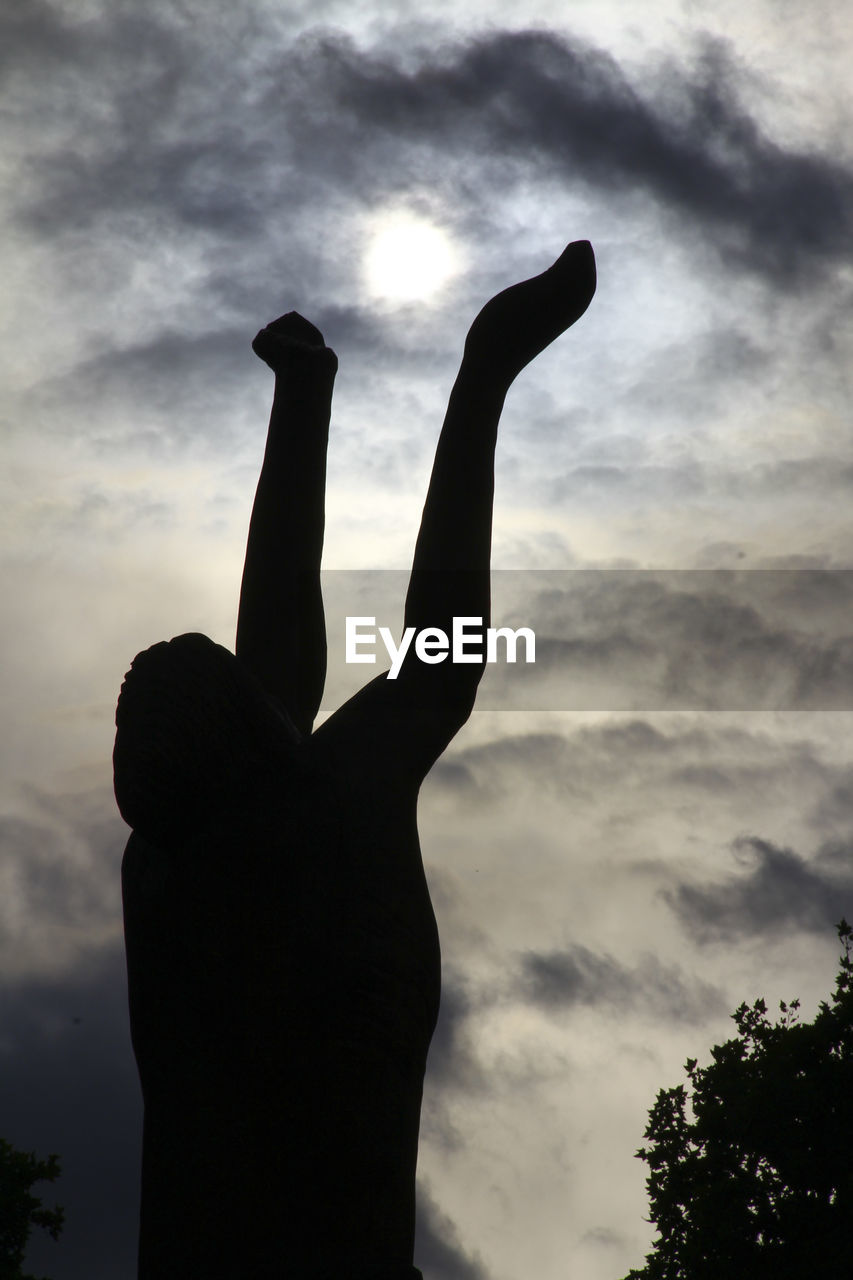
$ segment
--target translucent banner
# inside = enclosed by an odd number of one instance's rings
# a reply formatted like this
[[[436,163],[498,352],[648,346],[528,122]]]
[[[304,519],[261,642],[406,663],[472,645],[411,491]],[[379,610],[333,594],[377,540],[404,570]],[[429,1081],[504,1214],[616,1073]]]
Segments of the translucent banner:
[[[721,571],[593,570],[491,572],[491,638],[468,605],[464,575],[447,575],[447,596],[454,614],[423,619],[401,648],[408,574],[401,571],[329,571],[322,575],[327,618],[329,669],[325,706],[335,705],[381,671],[399,671],[403,661],[452,662],[488,657],[477,706],[497,710],[853,710],[853,571],[812,569]]]

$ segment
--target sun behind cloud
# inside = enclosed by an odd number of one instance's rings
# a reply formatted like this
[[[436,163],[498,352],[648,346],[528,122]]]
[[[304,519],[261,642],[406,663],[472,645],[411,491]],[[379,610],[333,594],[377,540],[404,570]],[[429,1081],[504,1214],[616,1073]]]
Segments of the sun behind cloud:
[[[426,218],[406,211],[383,213],[372,226],[365,255],[364,270],[367,285],[373,296],[399,302],[426,300],[438,292],[459,269],[459,255],[449,235],[437,225]]]

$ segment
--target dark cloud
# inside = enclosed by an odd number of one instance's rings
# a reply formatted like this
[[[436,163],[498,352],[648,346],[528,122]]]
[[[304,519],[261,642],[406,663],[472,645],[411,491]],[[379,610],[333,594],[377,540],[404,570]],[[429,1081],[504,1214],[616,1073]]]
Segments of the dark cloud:
[[[592,951],[583,945],[577,944],[565,949],[546,952],[529,952],[523,957],[518,992],[541,1007],[552,1012],[582,1006],[596,1006],[609,1012],[629,1010],[659,1019],[698,1023],[725,1008],[723,994],[719,989],[699,980],[685,977],[677,967],[665,965],[651,955],[645,955],[635,967],[626,967],[607,954]]]
[[[477,1061],[467,1024],[474,1003],[462,975],[444,966],[439,1017],[429,1050],[428,1067],[429,1088],[442,1091],[451,1088],[475,1089],[483,1084],[483,1073]]]
[[[698,764],[717,759],[722,749],[743,769],[743,756],[767,751],[767,743],[752,744],[746,734],[717,737],[702,727],[679,732],[663,732],[645,720],[637,718],[575,729],[564,734],[539,732],[507,734],[493,741],[451,750],[431,772],[426,788],[459,815],[476,814],[486,820],[502,807],[538,806],[544,798],[556,799],[561,805],[574,803],[594,804],[613,787],[635,787],[639,777],[643,790],[694,758]]]
[[[853,829],[853,779],[848,768],[838,771],[841,775],[838,781],[830,785],[810,814],[815,828],[823,834],[828,831]]]
[[[5,961],[7,974],[19,966],[26,972],[29,963],[53,964],[59,969],[78,945],[93,937],[118,933],[121,917],[119,866],[128,830],[117,813],[111,791],[101,787],[84,793],[55,794],[29,787],[25,794],[33,816],[0,815],[0,835],[6,879],[4,944],[9,949]]]
[[[36,1233],[27,1258],[36,1275],[48,1274],[56,1280],[134,1280],[141,1137],[141,1100],[129,1038],[123,947],[117,944],[84,953],[72,969],[55,978],[32,980],[0,989],[0,1134],[20,1150],[59,1154],[63,1174],[52,1187],[46,1184],[36,1189],[47,1204],[60,1203],[66,1211],[66,1225],[57,1244]]]
[[[234,414],[226,406],[246,402],[246,374],[255,374],[255,358],[249,347],[255,331],[228,328],[208,335],[164,331],[151,338],[121,346],[110,345],[98,354],[82,359],[71,372],[42,382],[30,399],[31,412],[38,413],[45,425],[61,435],[69,409],[86,421],[87,434],[97,448],[140,447],[149,458],[170,459],[180,447],[190,442],[195,457],[234,439]],[[256,376],[248,392],[258,400],[258,422],[264,422],[268,389],[263,378]]]
[[[845,456],[821,452],[818,448],[809,458],[781,458],[737,471],[726,471],[718,479],[732,499],[756,497],[782,498],[790,494],[804,494],[825,495],[830,491],[845,495],[853,485],[853,464]]]
[[[424,1089],[420,1129],[421,1141],[449,1153],[458,1153],[464,1140],[454,1117],[452,1103],[460,1091],[469,1094],[486,1092],[488,1087],[484,1073],[479,1063],[469,1021],[472,1005],[467,986],[461,975],[448,973],[446,965],[442,975],[441,1005],[438,1022],[430,1045]]]
[[[184,444],[216,450],[246,429],[235,405],[265,405],[248,344],[258,324],[287,307],[308,312],[343,356],[338,405],[368,393],[398,423],[412,421],[412,398],[434,405],[420,378],[448,378],[461,334],[438,307],[439,322],[398,323],[367,311],[360,246],[368,215],[399,195],[456,230],[460,243],[506,245],[508,201],[537,191],[544,207],[572,192],[605,199],[632,221],[651,209],[672,236],[690,244],[692,268],[705,274],[716,250],[726,271],[757,270],[779,285],[803,288],[849,253],[849,173],[827,156],[793,154],[764,134],[740,102],[741,68],[725,45],[703,45],[679,64],[622,67],[608,54],[557,32],[522,31],[430,40],[405,28],[369,48],[329,29],[293,37],[260,8],[196,12],[192,6],[116,6],[83,23],[40,0],[33,23],[19,3],[0,14],[0,45],[6,23],[9,121],[21,159],[9,200],[24,240],[46,251],[32,283],[46,294],[34,307],[67,306],[77,350],[57,362],[58,376],[41,380],[20,416],[53,432],[75,431],[105,446],[129,443],[157,458]],[[850,466],[830,456],[729,474],[694,459],[603,457],[598,445],[569,474],[539,476],[542,502],[661,499],[706,497],[724,484],[731,495],[850,487]],[[662,352],[625,395],[625,370],[613,382],[610,417],[713,421],[718,408],[776,357],[743,322],[693,347]],[[503,277],[504,259],[478,252],[477,262],[444,297],[454,316],[468,314]],[[410,473],[411,461],[389,448],[394,484]],[[520,245],[514,252],[519,276],[542,268]],[[557,430],[564,447],[566,423],[561,410]],[[527,451],[525,475],[536,471]]]
[[[25,74],[43,74],[45,69],[53,64],[59,64],[69,55],[68,29],[54,6],[44,0],[9,0],[3,7],[2,29],[3,39],[0,43],[0,73],[17,72]]]
[[[121,914],[119,868],[127,829],[118,817],[110,791],[101,788],[62,794],[29,787],[19,798],[21,813],[0,815],[4,883],[3,978],[0,987],[0,1134],[20,1149],[59,1154],[63,1175],[54,1188],[40,1188],[47,1203],[59,1202],[66,1209],[66,1226],[58,1243],[34,1237],[28,1260],[35,1272],[64,1280],[133,1280],[135,1265],[141,1102],[129,1037],[124,954],[120,939]]]
[[[663,894],[689,934],[701,943],[776,934],[793,929],[823,933],[842,917],[853,915],[853,856],[849,842],[827,842],[810,861],[791,850],[756,836],[743,836],[733,846],[748,867],[744,873],[728,876],[721,884],[681,885]]]
[[[496,32],[419,58],[414,68],[390,53],[362,52],[351,42],[330,36],[302,46],[297,56],[300,90],[322,81],[345,135],[345,115],[370,147],[377,145],[363,131],[374,131],[384,152],[390,138],[406,139],[411,166],[426,165],[423,148],[492,158],[478,165],[490,186],[507,181],[507,162],[519,172],[534,170],[615,193],[644,193],[675,213],[697,219],[723,250],[736,252],[742,266],[757,267],[779,281],[802,284],[821,261],[849,255],[851,174],[826,156],[788,153],[765,134],[738,99],[741,70],[730,47],[721,41],[703,41],[688,66],[670,63],[643,77],[651,88],[640,92],[610,55],[550,31]],[[317,117],[311,118],[306,132],[312,135]]]
[[[831,493],[843,502],[853,487],[853,463],[842,453],[823,452],[816,441],[810,457],[779,458],[740,466],[729,459],[706,462],[683,456],[666,463],[647,459],[636,461],[627,451],[624,460],[585,462],[563,469],[558,476],[542,476],[537,490],[548,505],[600,503],[616,500],[626,503],[673,503],[673,495],[678,495],[679,504],[699,497],[709,502],[781,502],[791,497],[814,501]],[[691,395],[692,403],[683,410],[668,398],[665,406],[660,406],[660,386],[651,376],[648,380],[649,399],[632,393],[632,411],[670,417],[682,424],[686,416],[704,415],[714,394],[706,380],[695,379]],[[789,557],[790,567],[801,567],[821,561],[819,556]],[[772,567],[771,556],[762,556],[760,564]]]
[[[607,53],[548,30],[501,32],[425,45],[398,31],[392,44],[364,49],[340,33],[307,34],[284,47],[255,12],[229,42],[215,26],[125,9],[83,25],[72,25],[46,6],[41,8],[37,39],[15,4],[10,34],[17,46],[50,65],[51,84],[41,86],[43,108],[82,130],[85,146],[49,145],[33,160],[24,217],[44,234],[94,224],[110,214],[154,215],[160,232],[182,225],[209,242],[214,257],[229,242],[244,260],[246,240],[254,241],[253,270],[259,280],[282,219],[287,223],[293,281],[323,270],[315,216],[301,251],[298,210],[347,197],[367,204],[413,189],[446,194],[448,207],[477,221],[485,199],[534,176],[549,183],[592,186],[610,196],[645,196],[673,214],[672,229],[715,245],[738,270],[758,270],[781,285],[803,287],[828,264],[849,257],[852,175],[828,155],[789,151],[766,134],[741,101],[743,70],[731,48],[722,41],[701,40],[691,58],[628,72]]]
[[[470,796],[475,785],[471,770],[456,756],[448,758],[442,758],[434,766],[430,773],[431,782],[442,788],[445,792],[463,797]]]
[[[626,1235],[609,1227],[597,1227],[585,1232],[582,1238],[582,1241],[601,1246],[624,1249],[628,1239]]]
[[[828,833],[821,823],[831,822],[833,832],[847,831],[853,819],[846,762],[832,762],[806,735],[787,740],[773,734],[766,721],[733,723],[706,716],[663,720],[619,716],[594,725],[569,723],[564,733],[510,733],[491,741],[451,749],[426,783],[432,801],[458,815],[497,813],[498,807],[539,806],[545,798],[555,798],[563,804],[597,805],[602,798],[609,810],[613,794],[632,812],[646,812],[643,796],[655,797],[650,806],[675,804],[695,790],[709,791],[715,799],[727,793],[763,803],[778,789],[784,796],[799,795],[802,813],[823,837]],[[839,730],[848,721],[839,719]]]
[[[494,707],[629,710],[697,709],[732,710],[781,709],[838,710],[853,707],[853,576],[847,570],[721,571],[570,570],[565,572],[494,575],[496,600],[501,594],[503,577],[512,577],[516,600],[511,617],[494,610],[501,625],[528,625],[536,633],[536,663],[490,666],[483,684],[481,705]]]
[[[421,1182],[418,1188],[418,1214],[415,1251],[415,1261],[422,1271],[425,1280],[488,1280],[488,1274],[479,1255],[468,1253],[461,1243],[455,1224],[439,1206],[428,1187]]]
[[[557,733],[508,734],[488,744],[454,752],[438,762],[429,775],[429,787],[443,793],[444,798],[470,812],[487,809],[506,796],[508,779],[520,787],[524,777],[546,788],[556,780],[560,786],[567,786],[569,751],[565,738]]]
[[[46,428],[61,434],[66,431],[69,411],[86,421],[87,433],[97,446],[141,446],[149,458],[169,457],[189,443],[195,457],[233,442],[240,431],[241,419],[235,407],[256,404],[258,423],[266,421],[273,382],[250,349],[258,328],[276,317],[264,313],[241,285],[238,290],[246,311],[243,324],[223,325],[216,306],[194,318],[191,332],[168,327],[169,319],[151,335],[121,343],[111,339],[104,348],[81,358],[72,369],[42,380],[28,398],[29,412],[37,415]],[[435,355],[428,347],[412,349],[407,331],[396,326],[384,327],[381,320],[360,307],[329,304],[311,307],[312,318],[330,344],[346,352],[346,364],[361,382],[402,371],[411,379],[432,372]],[[388,400],[387,381],[380,393]],[[393,456],[382,461],[393,465]]]

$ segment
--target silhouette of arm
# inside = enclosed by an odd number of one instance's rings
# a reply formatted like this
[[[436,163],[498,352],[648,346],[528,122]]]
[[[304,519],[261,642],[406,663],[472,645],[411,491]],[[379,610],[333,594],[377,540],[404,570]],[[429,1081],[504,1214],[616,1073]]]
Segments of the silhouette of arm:
[[[484,628],[490,623],[490,566],[495,450],[499,421],[507,391],[522,368],[581,316],[595,293],[595,259],[588,241],[572,242],[548,271],[501,292],[487,303],[471,326],[439,439],[420,527],[406,601],[404,627],[437,627],[450,636],[454,617],[480,617]],[[317,732],[321,736],[337,731],[342,740],[362,742],[366,761],[384,752],[381,766],[386,775],[411,775],[420,781],[471,713],[485,663],[422,663],[411,646],[395,682],[381,675],[357,694]]]
[[[553,266],[538,276],[503,291],[485,305],[470,328],[459,373],[452,391],[438,444],[417,542],[406,604],[404,626],[437,626],[450,635],[453,616],[481,617],[484,629],[490,623],[490,590],[489,575],[494,487],[494,458],[498,426],[506,394],[519,371],[585,312],[595,290],[595,260],[588,241],[571,243]],[[456,731],[469,716],[485,663],[424,665],[410,652],[399,678],[428,688],[444,702]]]
[[[289,313],[258,333],[252,348],[275,371],[276,383],[265,454],[251,518],[240,600],[235,653],[266,690],[284,707],[301,734],[309,734],[322,698],[326,669],[326,633],[320,582],[320,567],[323,543],[326,458],[332,393],[338,360],[316,328],[296,313]]]

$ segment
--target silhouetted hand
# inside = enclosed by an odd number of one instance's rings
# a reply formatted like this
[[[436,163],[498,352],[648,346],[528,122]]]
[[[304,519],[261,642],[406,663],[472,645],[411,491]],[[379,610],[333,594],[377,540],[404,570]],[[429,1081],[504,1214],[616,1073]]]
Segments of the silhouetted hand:
[[[589,241],[577,241],[569,244],[562,254],[549,269],[537,276],[503,290],[485,305],[472,324],[465,343],[465,364],[490,380],[500,380],[507,388],[522,369],[580,317],[587,308],[595,292],[596,271],[593,251]]]
[[[338,361],[335,352],[326,346],[321,332],[310,322],[295,311],[283,315],[258,332],[252,344],[252,349],[276,374],[290,372],[294,366],[294,356],[302,366],[316,364],[317,368],[333,374],[337,371]]]

